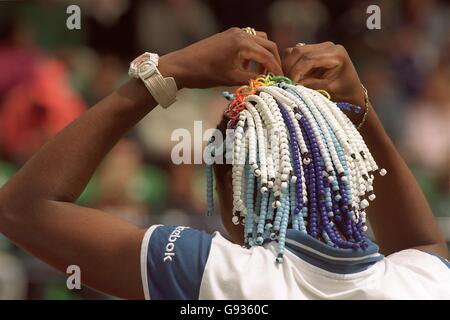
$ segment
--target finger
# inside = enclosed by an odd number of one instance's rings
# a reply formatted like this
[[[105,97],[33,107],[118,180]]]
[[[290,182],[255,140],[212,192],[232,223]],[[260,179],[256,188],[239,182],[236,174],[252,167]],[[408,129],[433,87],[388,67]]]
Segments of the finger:
[[[241,85],[248,84],[249,80],[251,79],[255,79],[257,78],[259,74],[251,72],[239,70],[235,70],[233,73],[232,78],[232,83],[228,85]]]
[[[282,60],[282,68],[285,74],[287,75],[291,68],[294,64],[299,58],[298,54],[296,54],[294,53],[294,49],[293,47],[289,47],[284,50],[284,52]]]
[[[285,53],[284,56],[286,56],[286,57],[291,54],[294,48],[290,47],[289,47],[285,49]]]
[[[295,82],[307,77],[312,74],[314,70],[321,69],[333,69],[339,67],[340,61],[335,57],[331,55],[323,54],[315,54],[317,55],[309,54],[304,54],[296,63],[291,69],[287,75]]]
[[[325,42],[317,44],[308,44],[303,46],[299,46],[287,48],[285,50],[282,63],[282,67],[285,74],[289,74],[290,70],[301,57],[305,54],[320,52],[331,52],[332,47],[335,46],[333,42]]]
[[[244,46],[240,51],[240,60],[253,60],[259,63],[265,67],[269,71],[276,75],[282,75],[283,73],[279,64],[276,58],[269,50],[254,42],[246,42]]]
[[[256,31],[256,36],[267,40],[268,38],[267,34],[265,33],[267,32],[260,31]]]
[[[318,89],[329,91],[327,92],[331,93],[331,85],[330,87],[331,81],[327,79],[309,78],[305,78],[307,79],[303,79],[298,83],[304,86],[315,90],[320,90]]]
[[[260,45],[266,49],[270,51],[277,60],[278,65],[281,66],[281,59],[278,51],[278,47],[275,42],[265,39],[261,37],[254,37],[253,40]]]

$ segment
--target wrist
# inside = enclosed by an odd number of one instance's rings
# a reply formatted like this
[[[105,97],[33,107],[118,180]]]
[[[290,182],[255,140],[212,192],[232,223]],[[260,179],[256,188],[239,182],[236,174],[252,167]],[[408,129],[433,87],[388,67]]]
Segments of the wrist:
[[[360,85],[359,88],[355,91],[357,91],[357,93],[354,99],[354,104],[359,106],[364,109],[365,107],[365,96],[363,88],[362,89]]]
[[[365,91],[360,82],[358,82],[353,91],[354,94],[352,96],[347,102],[351,103],[355,105],[359,106],[363,109],[365,109],[365,105],[366,103],[365,98],[366,100]]]
[[[185,73],[181,67],[176,63],[176,57],[175,53],[170,53],[160,57],[158,65],[158,69],[163,77],[171,77],[175,80],[178,90],[184,89],[186,85],[185,80]]]
[[[368,93],[367,89],[361,83],[361,87],[363,91],[364,99],[364,104],[362,108],[363,110],[363,116],[360,122],[357,126],[357,129],[360,130],[362,126],[363,126],[367,119],[370,107],[370,105]]]
[[[358,86],[352,90],[353,96],[349,98],[345,99],[345,101],[359,107],[361,111],[357,112],[351,111],[343,111],[349,118],[354,125],[359,129],[362,127],[369,117],[369,113],[374,112],[371,109],[368,94],[364,86],[360,83],[358,83]]]
[[[136,58],[130,63],[129,72],[130,77],[138,78],[142,81],[157,103],[164,108],[167,108],[175,102],[178,89],[174,76],[177,77],[177,73],[173,71],[172,64],[163,62],[160,67],[159,63],[160,57],[155,53],[145,52]],[[166,76],[162,75],[160,68],[162,69]]]

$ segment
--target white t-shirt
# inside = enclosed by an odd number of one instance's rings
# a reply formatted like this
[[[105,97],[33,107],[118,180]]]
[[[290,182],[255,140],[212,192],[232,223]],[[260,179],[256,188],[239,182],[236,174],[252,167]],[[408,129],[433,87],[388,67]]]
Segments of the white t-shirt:
[[[414,249],[403,250],[385,257],[378,253],[378,247],[371,241],[367,250],[336,249],[298,231],[288,230],[286,238],[286,247],[283,264],[277,264],[275,260],[277,256],[277,242],[273,241],[266,244],[248,249],[232,243],[217,233],[212,234],[186,227],[180,227],[156,225],[149,228],[143,240],[141,254],[141,270],[144,290],[146,299],[341,299],[450,299],[450,263],[443,258]]]

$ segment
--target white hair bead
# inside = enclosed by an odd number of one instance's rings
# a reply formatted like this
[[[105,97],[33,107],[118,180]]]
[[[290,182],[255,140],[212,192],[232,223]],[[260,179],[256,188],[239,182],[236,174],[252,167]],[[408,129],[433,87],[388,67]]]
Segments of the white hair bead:
[[[367,208],[369,206],[369,202],[365,199],[363,199],[360,203],[360,207],[363,209]]]

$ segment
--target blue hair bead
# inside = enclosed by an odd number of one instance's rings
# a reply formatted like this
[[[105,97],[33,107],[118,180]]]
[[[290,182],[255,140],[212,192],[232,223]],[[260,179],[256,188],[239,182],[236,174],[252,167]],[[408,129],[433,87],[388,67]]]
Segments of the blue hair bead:
[[[260,236],[256,238],[256,244],[258,245],[262,245],[264,240],[262,236]]]

